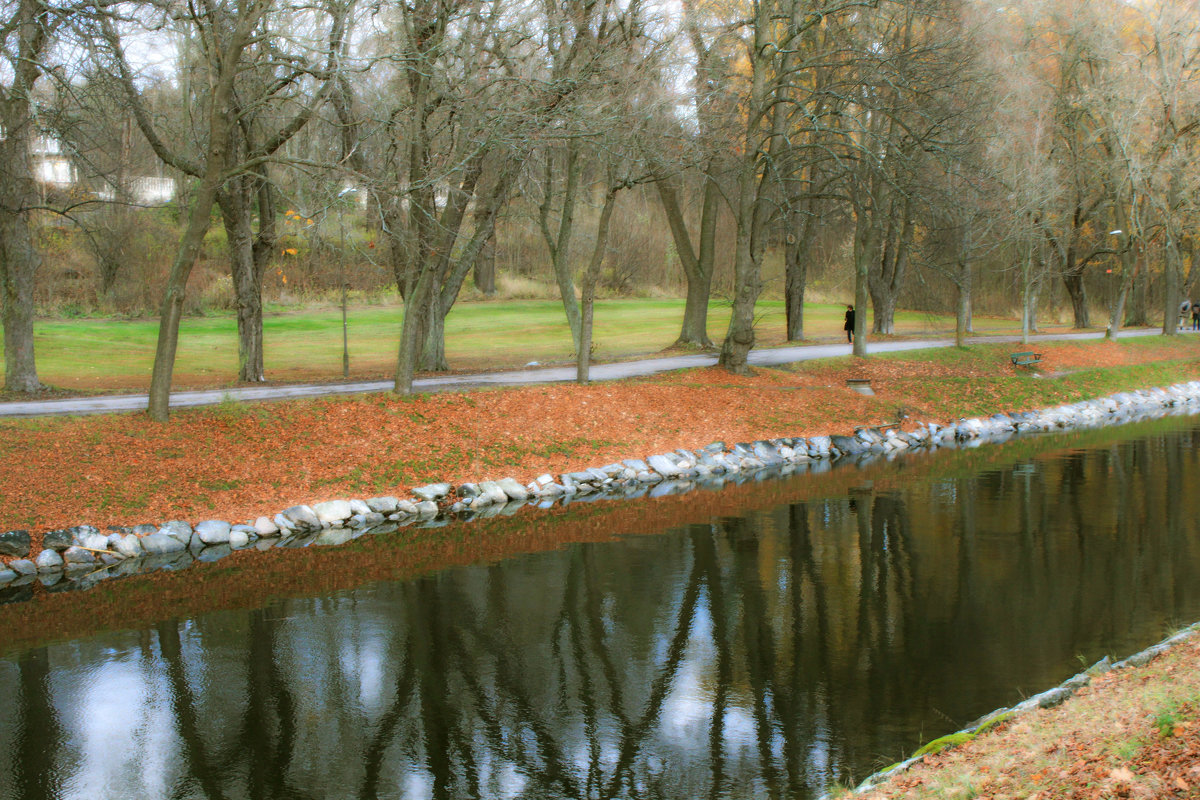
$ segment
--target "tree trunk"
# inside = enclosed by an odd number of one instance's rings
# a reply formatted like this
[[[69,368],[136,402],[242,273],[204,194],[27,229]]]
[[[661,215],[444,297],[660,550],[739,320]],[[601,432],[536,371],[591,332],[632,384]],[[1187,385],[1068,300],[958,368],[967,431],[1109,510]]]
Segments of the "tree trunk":
[[[553,155],[547,155],[543,202],[540,208],[540,221],[544,238],[550,253],[553,270],[576,352],[580,346],[580,311],[575,295],[574,283],[569,256],[580,175],[582,168],[577,144],[573,141],[568,144],[564,177],[565,184],[557,231],[552,233],[548,224],[553,194]]]
[[[437,278],[431,292],[428,325],[428,338],[424,353],[424,368],[435,371],[445,371],[449,369],[445,351],[445,319],[456,301],[467,275],[475,270],[479,260],[489,242],[494,244],[496,218],[508,195],[510,186],[516,171],[515,162],[509,162],[500,173],[486,196],[476,197],[475,230],[455,262],[448,255],[442,258],[433,269]],[[448,254],[453,251],[461,220],[461,214],[456,215],[452,206],[443,217],[442,226],[447,237],[440,250]],[[481,162],[470,170],[474,177],[468,175],[460,188],[459,200],[464,201],[467,194],[473,195],[482,166]],[[465,209],[466,202],[462,202],[461,207]]]
[[[168,278],[161,314],[149,395],[149,414],[155,421],[166,422],[169,416],[169,398],[187,281],[201,250],[226,164],[230,133],[228,121],[236,58],[225,66],[228,71],[217,85],[210,110],[209,140],[205,173],[192,200],[187,226],[181,238]]]
[[[1043,288],[1042,279],[1039,278],[1032,281],[1029,291],[1029,295],[1027,303],[1028,309],[1028,322],[1030,333],[1041,333],[1037,322],[1038,304],[1041,289]]]
[[[739,168],[736,222],[737,226],[734,261],[734,294],[729,325],[719,358],[719,364],[731,373],[745,374],[749,373],[748,356],[755,342],[754,315],[757,301],[762,288],[761,263],[765,246],[764,237],[767,214],[764,209],[769,177],[766,171],[759,176],[758,147],[750,145],[742,157]],[[757,62],[753,70],[752,107],[760,107],[767,97],[765,67]],[[781,104],[774,108],[771,133],[766,155],[769,160],[784,117]],[[745,138],[748,143],[754,143],[758,130],[753,118]]]
[[[888,220],[888,231],[882,243],[883,247],[879,258],[872,262],[874,266],[869,276],[869,288],[872,304],[874,333],[890,335],[894,332],[894,317],[897,300],[903,285],[914,228],[909,212],[911,203],[910,199],[905,199],[900,206],[900,220],[892,219]]]
[[[187,282],[201,248],[210,223],[212,207],[215,201],[217,177],[222,170],[214,166],[199,187],[192,203],[187,227],[182,237],[170,271],[160,317],[159,328],[149,394],[149,414],[155,421],[166,422],[169,416],[169,397],[178,342],[179,327],[183,309]]]
[[[261,282],[255,259],[255,239],[252,227],[249,188],[245,175],[229,181],[226,188],[217,194],[217,202],[221,210],[229,249],[230,269],[236,301],[238,336],[238,380],[245,382],[264,382]]]
[[[247,358],[244,362],[257,364],[257,381],[265,380],[263,353],[263,319],[262,286],[267,267],[275,251],[278,241],[275,219],[275,187],[269,180],[264,168],[257,182],[257,206],[258,228],[253,240],[252,277],[252,296],[248,323],[252,328],[256,343],[257,356],[253,359]],[[254,374],[248,370],[247,375]]]
[[[1178,240],[1171,229],[1168,222],[1166,239],[1164,246],[1164,314],[1162,330],[1164,335],[1172,336],[1178,334],[1180,315],[1180,305],[1181,301],[1180,284],[1181,271],[1180,266],[1180,256],[1177,245]]]
[[[796,249],[790,247],[785,256],[785,305],[786,335],[787,341],[804,341],[804,306],[807,272],[807,262]]]
[[[1132,287],[1129,318],[1125,321],[1127,326],[1149,326],[1148,291],[1147,293],[1148,275],[1147,270],[1138,268]],[[1139,259],[1139,268],[1141,263]]]
[[[804,337],[804,301],[806,289],[808,262],[815,231],[812,213],[812,201],[805,208],[806,214],[794,209],[790,214],[789,234],[793,234],[799,228],[801,233],[789,239],[785,252],[785,305],[786,335],[788,341],[802,341]]]
[[[959,262],[956,284],[957,291],[956,304],[956,322],[955,341],[956,347],[966,347],[966,335],[970,331],[972,311],[971,307],[972,295],[972,271],[968,262]]]
[[[869,209],[861,208],[856,211],[855,254],[855,315],[852,352],[855,357],[866,357],[867,310],[869,298],[869,276],[870,266],[878,256],[880,234]]]
[[[233,124],[233,88],[240,62],[252,30],[256,27],[266,9],[266,5],[256,5],[238,19],[236,28],[215,58],[216,74],[206,120],[208,138],[203,174],[191,203],[187,226],[181,238],[168,278],[161,314],[149,395],[149,414],[153,420],[164,422],[169,418],[169,398],[187,281],[197,259],[211,220],[211,212],[228,167]]]
[[[749,229],[739,225],[737,236],[735,259],[735,291],[730,321],[719,359],[720,365],[733,374],[748,374],[748,355],[755,342],[754,313],[757,298],[761,288],[761,279],[751,254]]]
[[[167,292],[162,301],[162,310],[158,319],[158,341],[155,346],[154,369],[150,375],[150,418],[159,422],[166,422],[170,413],[170,381],[175,370],[175,351],[179,349],[179,321],[184,315],[184,298],[187,292],[187,280],[204,244],[204,234],[208,233],[212,210],[216,199],[218,174],[223,171],[215,165],[197,189],[187,221],[187,227],[182,236],[167,278]]]
[[[1088,301],[1082,271],[1072,271],[1063,273],[1062,279],[1071,301],[1074,320],[1073,327],[1077,329],[1090,327],[1090,316],[1088,308]]]
[[[706,174],[699,234],[699,250],[696,255],[693,274],[684,273],[688,284],[683,323],[675,345],[689,345],[707,349],[713,348],[713,344],[707,333],[707,319],[715,261],[715,243],[720,197],[719,188],[711,173],[715,166],[710,164],[710,172]]]
[[[413,379],[419,358],[421,357],[426,336],[426,322],[425,318],[435,281],[432,268],[426,264],[416,278],[405,302],[394,387],[394,392],[401,394],[411,394]]]
[[[897,299],[896,295],[890,292],[884,292],[877,294],[872,293],[872,333],[876,334],[887,335],[894,333],[894,318]]]
[[[35,274],[41,260],[34,248],[27,217],[20,203],[9,206],[6,202],[4,210],[0,210],[0,283],[3,320],[5,364],[5,389],[10,392],[34,393],[42,389],[36,370],[33,332],[34,314],[33,294]],[[15,214],[7,208],[18,209]]]
[[[39,195],[33,177],[31,150],[34,133],[30,93],[40,71],[40,56],[46,44],[45,31],[37,20],[41,5],[22,1],[18,10],[21,21],[18,57],[14,56],[17,73],[0,106],[0,201],[0,313],[3,319],[5,366],[5,387],[8,392],[33,393],[43,388],[37,376],[33,333],[34,313],[33,292],[36,272],[42,261],[35,248],[28,211]]]
[[[1032,325],[1032,306],[1031,302],[1032,286],[1032,276],[1031,278],[1033,254],[1032,241],[1027,246],[1027,251],[1022,263],[1021,301],[1022,307],[1022,344],[1028,344]]]
[[[674,346],[709,348],[714,346],[707,334],[707,321],[708,307],[711,296],[711,283],[715,258],[715,235],[719,204],[719,190],[714,179],[706,175],[700,224],[699,253],[695,250],[686,226],[675,186],[670,178],[660,177],[655,183],[685,277],[687,288],[683,320],[680,334]],[[709,162],[709,171],[713,169],[714,162]]]
[[[265,382],[263,316],[261,275],[255,267],[252,258],[248,265],[239,256],[233,277],[237,308],[239,369],[238,380],[245,382]]]
[[[439,215],[434,194],[428,185],[413,193],[410,203],[409,219],[412,225],[407,253],[413,257],[404,263],[404,272],[396,274],[405,300],[404,330],[418,335],[412,345],[416,350],[410,354],[406,350],[408,345],[402,338],[400,360],[397,367],[396,392],[410,392],[413,371],[418,367],[432,371],[444,371],[448,369],[445,353],[444,320],[478,251],[478,246],[472,251],[471,260],[464,265],[461,258],[452,269],[453,256],[467,208],[474,196],[487,154],[487,150],[479,149],[463,164],[461,181],[450,193]],[[428,174],[425,165],[410,167],[410,175],[423,179]],[[426,143],[413,144],[415,154],[422,159]],[[406,295],[403,287],[406,282],[410,285]],[[410,331],[410,319],[414,320],[415,327]],[[400,363],[410,358],[412,363]],[[490,227],[483,235],[490,234]]]
[[[1119,334],[1124,317],[1126,302],[1137,276],[1137,261],[1135,253],[1136,245],[1126,233],[1120,243],[1120,258],[1122,270],[1122,275],[1116,296],[1112,300],[1106,334],[1107,339],[1116,339]],[[1118,216],[1117,230],[1125,230],[1126,222]]]
[[[495,256],[496,247],[494,230],[484,244],[475,263],[473,271],[473,279],[475,287],[486,297],[492,297],[497,294]],[[477,218],[476,222],[477,228],[479,223]]]
[[[580,346],[577,356],[577,382],[585,386],[589,381],[592,342],[595,290],[599,278],[605,255],[610,221],[615,201],[615,190],[610,188],[605,197],[597,227],[594,249],[584,279],[581,306],[581,329]]]
[[[445,346],[445,314],[441,313],[439,306],[437,292],[433,291],[430,296],[426,313],[426,337],[421,362],[421,369],[426,371],[441,372],[449,370]]]
[[[675,342],[674,346],[688,346],[708,349],[714,346],[707,334],[707,324],[708,308],[711,295],[711,273],[707,275],[697,273],[687,279],[686,296],[683,320],[680,333]]]
[[[589,382],[592,343],[594,302],[595,294],[595,281],[592,275],[585,275],[581,299],[581,344],[576,357],[576,380],[578,384],[586,386]]]

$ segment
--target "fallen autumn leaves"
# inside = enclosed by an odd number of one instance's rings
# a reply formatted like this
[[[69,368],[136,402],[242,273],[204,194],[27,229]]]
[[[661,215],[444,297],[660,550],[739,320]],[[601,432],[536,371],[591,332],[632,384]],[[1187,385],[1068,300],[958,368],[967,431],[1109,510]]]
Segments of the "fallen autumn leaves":
[[[717,439],[731,441],[837,432],[891,419],[902,406],[912,417],[939,420],[996,410],[997,388],[1018,387],[1044,406],[1070,397],[1052,381],[1029,381],[998,351],[957,363],[921,358],[813,365],[799,371],[763,370],[753,377],[735,377],[717,370],[699,370],[647,380],[580,387],[570,385],[411,397],[383,396],[255,406],[232,405],[179,413],[169,426],[156,425],[140,415],[3,423],[0,445],[4,492],[0,499],[0,526],[45,529],[84,523],[101,525],[212,517],[237,520],[298,503],[342,496],[404,492],[411,486],[437,479],[455,482],[508,475],[526,480],[541,472],[559,472],[680,447],[696,448]],[[1120,678],[1100,680],[1061,710],[1039,713],[962,749],[942,754],[872,796],[1035,798],[1128,796],[1200,797],[1198,724],[1200,648],[1193,645]],[[1200,363],[1190,340],[1134,349],[1110,343],[1047,348],[1045,369],[1059,371],[1173,358],[1178,381],[1200,377]],[[471,559],[496,542],[494,536],[457,555],[444,552],[447,543],[430,541],[429,554],[410,553],[411,565],[381,564],[378,558],[352,568],[386,568],[388,575],[435,568],[457,558]],[[1171,707],[1170,735],[1152,736],[1166,707],[1158,698],[1160,686],[1194,688]],[[1148,695],[1122,705],[1107,694],[1142,674]],[[878,396],[864,398],[844,388],[847,376],[875,380]],[[203,583],[180,594],[179,609],[193,609]],[[161,599],[161,585],[172,576],[156,576],[145,583],[146,595]],[[1076,725],[1040,735],[1042,721],[1062,718]],[[279,556],[279,566],[312,555],[300,553]],[[1174,663],[1177,673],[1154,672],[1160,663]],[[94,607],[81,624],[97,625]]]

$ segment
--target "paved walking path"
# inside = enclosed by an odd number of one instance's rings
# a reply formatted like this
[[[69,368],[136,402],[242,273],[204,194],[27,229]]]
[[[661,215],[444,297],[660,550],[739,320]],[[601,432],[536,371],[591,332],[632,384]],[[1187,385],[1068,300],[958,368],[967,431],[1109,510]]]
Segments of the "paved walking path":
[[[270,386],[175,392],[171,394],[171,408],[182,408],[218,404],[229,400],[247,402],[390,391],[394,382],[388,381]],[[0,418],[144,411],[149,406],[146,393],[0,403]],[[425,392],[445,391],[480,386],[512,386],[575,381],[576,370],[573,366],[537,368],[473,374],[438,376],[414,380],[414,391]],[[677,370],[716,365],[717,357],[708,353],[593,365],[589,375],[594,382],[639,377]],[[852,352],[849,344],[788,346],[750,351],[749,361],[752,365],[769,366],[848,355]],[[869,353],[892,352],[953,346],[953,339],[920,340],[870,343]],[[1030,342],[1094,339],[1103,338],[1103,332],[1031,335]],[[970,337],[969,343],[1021,342],[1019,334]],[[1158,334],[1160,329],[1138,329],[1121,330],[1120,338]]]

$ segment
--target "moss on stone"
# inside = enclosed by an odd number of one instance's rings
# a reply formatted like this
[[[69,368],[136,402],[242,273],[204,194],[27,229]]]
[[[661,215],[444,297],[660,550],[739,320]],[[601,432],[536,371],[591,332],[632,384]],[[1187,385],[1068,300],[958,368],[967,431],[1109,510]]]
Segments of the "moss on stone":
[[[959,732],[944,736],[929,742],[919,749],[915,754],[917,756],[930,755],[965,744],[975,738],[975,734],[968,732]]]
[[[1015,712],[1011,711],[1004,711],[987,718],[980,723],[975,731],[976,735],[986,732],[1010,720],[1015,716]]]

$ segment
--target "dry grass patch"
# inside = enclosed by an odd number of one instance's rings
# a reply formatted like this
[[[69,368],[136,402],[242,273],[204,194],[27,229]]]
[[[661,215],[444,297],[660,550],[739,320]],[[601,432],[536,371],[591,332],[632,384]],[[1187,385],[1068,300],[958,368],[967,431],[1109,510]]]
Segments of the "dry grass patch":
[[[1101,675],[1061,707],[1029,713],[956,749],[934,755],[864,796],[872,800],[887,798],[945,798],[1001,800],[1099,800],[1103,798],[1200,798],[1200,637],[1194,637],[1144,667]]]

